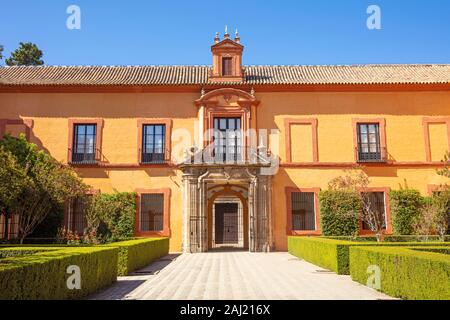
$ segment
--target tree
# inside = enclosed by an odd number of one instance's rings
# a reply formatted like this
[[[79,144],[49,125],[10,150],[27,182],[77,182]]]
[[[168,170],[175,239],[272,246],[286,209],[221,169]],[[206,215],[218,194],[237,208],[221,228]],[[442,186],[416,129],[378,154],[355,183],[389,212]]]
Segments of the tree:
[[[22,134],[18,139],[7,135],[0,142],[0,147],[12,154],[18,166],[23,173],[23,177],[16,177],[25,184],[19,196],[14,198],[9,205],[9,210],[19,216],[19,234],[21,242],[34,231],[37,226],[52,212],[60,209],[67,202],[86,193],[87,187],[75,173],[73,169],[58,162],[48,154],[42,151],[38,151],[36,145],[27,142]]]
[[[414,229],[416,234],[425,236],[434,235],[439,235],[444,242],[444,237],[447,232],[449,225],[448,213],[450,194],[450,190],[445,190],[426,199],[424,204],[420,209],[420,214],[416,220],[414,224]]]
[[[442,176],[449,178],[450,178],[450,152],[447,152],[444,156],[444,160],[442,161],[444,165],[444,167],[443,168],[438,170],[437,173]]]
[[[7,151],[4,147],[0,147],[0,215],[4,215],[5,219],[4,218],[5,224],[2,229],[6,232],[5,238],[8,238],[8,223],[11,212],[11,208],[21,195],[27,183],[27,178],[24,170],[18,164],[11,152]]]
[[[356,167],[350,170],[346,170],[346,175],[332,179],[329,183],[329,188],[332,190],[341,190],[357,194],[360,200],[361,208],[361,219],[369,228],[373,232],[374,232],[379,242],[384,240],[385,226],[385,217],[384,212],[380,212],[376,207],[372,194],[368,189],[370,182],[369,177],[363,171]]]
[[[19,48],[12,53],[10,58],[6,59],[5,61],[8,66],[37,66],[45,64],[42,59],[43,53],[37,46],[37,45],[30,42],[26,43],[21,42]]]

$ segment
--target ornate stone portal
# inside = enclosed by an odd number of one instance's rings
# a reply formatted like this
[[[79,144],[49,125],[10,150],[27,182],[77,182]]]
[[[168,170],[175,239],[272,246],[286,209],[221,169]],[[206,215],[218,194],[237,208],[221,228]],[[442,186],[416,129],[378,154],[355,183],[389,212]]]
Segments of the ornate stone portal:
[[[221,166],[206,166],[186,165],[180,167],[183,171],[183,210],[184,220],[183,251],[187,253],[193,253],[206,252],[211,249],[209,239],[211,223],[208,219],[208,209],[211,205],[212,197],[208,197],[208,189],[212,186],[223,186],[224,194],[234,186],[246,189],[247,199],[246,203],[248,212],[248,249],[252,252],[269,252],[273,247],[272,243],[271,198],[271,177],[258,174],[261,169],[257,166],[243,166],[239,165]]]
[[[222,196],[236,196],[243,207],[244,222],[238,228],[240,232],[244,231],[244,245],[252,252],[269,252],[273,247],[272,243],[271,198],[271,177],[261,173],[265,167],[270,167],[271,162],[271,156],[263,142],[258,146],[259,140],[257,136],[256,119],[257,108],[259,102],[254,95],[254,90],[250,93],[232,88],[222,88],[205,93],[202,89],[201,97],[193,103],[198,107],[199,127],[199,136],[196,142],[196,146],[190,148],[187,153],[185,163],[178,165],[183,174],[183,208],[184,220],[183,251],[192,253],[205,252],[211,249],[213,222],[215,213],[210,214],[216,197],[208,191],[219,186]],[[216,136],[220,128],[216,128],[216,124],[225,119],[234,119],[233,129],[241,135],[239,142],[224,145],[224,149],[234,148],[238,145],[240,151],[225,159],[218,159],[215,145],[216,141],[223,141]],[[235,191],[231,186],[237,188],[243,192]],[[266,139],[261,135],[261,141]]]

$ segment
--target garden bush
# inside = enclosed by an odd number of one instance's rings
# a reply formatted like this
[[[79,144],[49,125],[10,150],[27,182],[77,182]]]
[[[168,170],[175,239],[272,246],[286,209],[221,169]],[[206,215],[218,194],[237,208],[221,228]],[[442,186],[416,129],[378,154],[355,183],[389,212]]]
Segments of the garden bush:
[[[288,237],[288,249],[291,254],[319,266],[337,273],[338,274],[349,274],[349,267],[350,263],[349,256],[349,248],[356,246],[407,247],[410,246],[450,246],[450,244],[446,242],[389,242],[385,241],[380,243],[368,241],[359,241],[339,240],[321,237]]]
[[[392,217],[392,225],[394,233],[398,235],[409,235],[414,234],[414,230],[413,226],[414,222],[420,215],[420,210],[423,204],[424,200],[419,191],[410,189],[404,189],[400,190],[390,191],[390,202]]]
[[[45,300],[80,299],[99,290],[115,282],[117,277],[118,248],[96,247],[63,248],[61,247],[44,249],[35,247],[28,248],[23,246],[19,249],[29,253],[36,251],[41,251],[37,253],[0,259],[0,300]],[[81,290],[68,290],[67,281],[70,276],[67,272],[67,268],[74,265],[79,267],[81,272]],[[3,250],[18,251],[17,247]]]
[[[355,193],[350,191],[334,190],[327,190],[320,192],[319,197],[321,214],[320,214],[322,234],[325,236],[352,236],[358,234],[359,230],[359,224],[358,213],[360,210],[360,197]]]
[[[105,246],[111,246],[119,248],[118,265],[118,275],[123,276],[127,275],[133,271],[146,266],[157,259],[167,255],[169,252],[169,238],[150,238],[146,239],[138,239],[104,245]]]
[[[414,248],[373,247],[357,247],[355,246],[350,248],[350,272],[352,279],[365,285],[370,275],[367,270],[369,266],[378,266],[381,270],[381,291],[389,295],[403,299],[438,300],[450,300],[450,255],[425,251],[434,250],[440,251],[440,248]]]
[[[108,239],[114,241],[133,237],[135,225],[136,207],[136,193],[125,193],[105,194],[101,194],[95,195],[89,207],[87,217],[88,221],[91,226],[97,224],[99,237]]]

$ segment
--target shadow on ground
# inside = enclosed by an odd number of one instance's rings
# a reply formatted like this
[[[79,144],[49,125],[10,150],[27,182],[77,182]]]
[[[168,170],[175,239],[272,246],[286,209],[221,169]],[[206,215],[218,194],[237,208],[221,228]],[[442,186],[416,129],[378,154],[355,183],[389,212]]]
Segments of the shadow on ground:
[[[132,273],[126,277],[119,277],[117,282],[111,287],[110,287],[104,291],[94,295],[89,298],[89,300],[101,300],[105,299],[106,295],[108,300],[131,300],[129,297],[131,293],[141,286],[153,276],[157,275],[161,271],[175,261],[181,254],[170,254],[158,260],[146,267],[142,269],[136,271]]]

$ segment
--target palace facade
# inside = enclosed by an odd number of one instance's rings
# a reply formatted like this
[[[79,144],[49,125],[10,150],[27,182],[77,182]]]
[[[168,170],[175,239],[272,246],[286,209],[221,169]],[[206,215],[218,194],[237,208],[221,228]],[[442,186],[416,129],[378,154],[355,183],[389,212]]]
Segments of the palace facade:
[[[146,237],[169,236],[171,251],[202,252],[221,247],[241,248],[256,251],[286,250],[288,235],[321,235],[318,193],[327,188],[328,182],[358,164],[370,177],[375,206],[385,214],[387,234],[392,231],[390,214],[389,191],[405,183],[427,195],[444,181],[436,172],[446,151],[450,150],[450,65],[274,66],[242,66],[243,48],[238,35],[232,39],[227,33],[223,39],[215,38],[212,48],[213,66],[72,66],[0,67],[0,135],[25,133],[27,139],[59,160],[73,166],[94,192],[137,192],[136,235]],[[81,233],[86,224],[81,200],[72,204],[65,217],[65,226]],[[14,236],[14,217],[11,217],[9,235]],[[361,222],[361,234],[368,233],[367,228]]]

